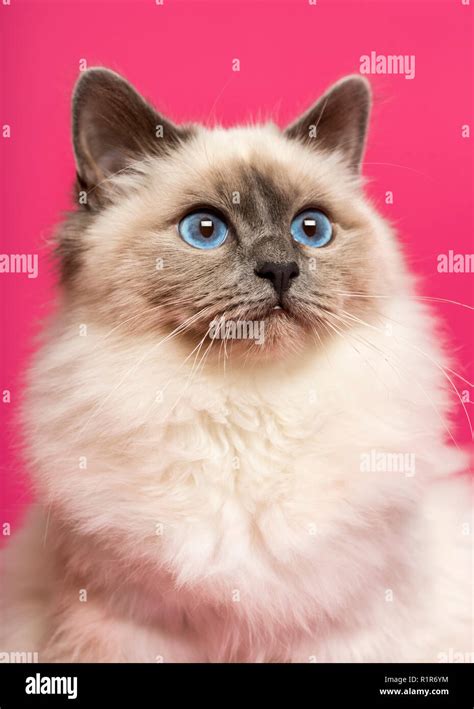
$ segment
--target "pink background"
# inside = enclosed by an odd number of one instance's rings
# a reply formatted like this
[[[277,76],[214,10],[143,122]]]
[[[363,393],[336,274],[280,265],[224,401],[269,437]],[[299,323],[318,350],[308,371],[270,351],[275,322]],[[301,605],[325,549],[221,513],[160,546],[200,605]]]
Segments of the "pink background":
[[[146,96],[175,120],[218,121],[226,125],[258,117],[271,117],[282,126],[342,75],[359,71],[361,55],[370,53],[416,55],[416,77],[409,81],[402,75],[370,76],[376,99],[363,172],[370,180],[368,192],[383,214],[395,222],[413,269],[423,277],[422,293],[469,304],[472,275],[437,273],[437,255],[452,249],[463,254],[472,251],[472,164],[470,139],[461,138],[461,126],[472,122],[472,7],[458,0],[404,1],[318,0],[314,7],[307,0],[216,2],[165,0],[161,7],[154,0],[58,2],[11,0],[10,7],[0,3],[2,88],[1,125],[11,125],[11,139],[0,139],[2,213],[0,253],[39,253],[40,273],[36,281],[23,275],[0,275],[2,336],[0,390],[11,390],[12,404],[0,404],[2,441],[0,521],[15,524],[28,496],[19,451],[19,432],[14,420],[22,392],[21,377],[34,345],[33,336],[54,298],[55,278],[47,243],[62,212],[69,207],[74,168],[69,136],[71,91],[83,58],[89,66],[104,65],[123,73]],[[436,308],[448,324],[459,360],[458,372],[473,381],[471,311],[452,304],[438,304]],[[459,404],[456,435],[459,441],[469,441],[469,427]],[[394,191],[394,205],[383,203],[386,190]],[[232,72],[232,59],[240,59],[241,72]],[[461,390],[470,388],[460,380],[455,381]]]

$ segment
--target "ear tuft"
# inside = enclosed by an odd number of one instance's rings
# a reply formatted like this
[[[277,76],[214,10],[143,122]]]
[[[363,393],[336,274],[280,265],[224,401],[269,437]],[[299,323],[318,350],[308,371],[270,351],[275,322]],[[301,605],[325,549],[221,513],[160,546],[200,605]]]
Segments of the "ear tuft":
[[[132,162],[149,154],[160,154],[164,149],[176,144],[186,135],[187,131],[176,126],[158,114],[153,107],[144,100],[127,81],[114,72],[104,68],[92,68],[83,72],[76,84],[73,95],[73,141],[79,184],[88,189],[97,185],[107,177],[129,166]]]
[[[353,75],[344,78],[335,84],[305,113],[285,130],[285,134],[288,138],[300,141],[315,148],[327,151],[338,151],[353,170],[358,171],[363,153],[370,111],[371,99],[370,85],[364,77],[357,75]]]

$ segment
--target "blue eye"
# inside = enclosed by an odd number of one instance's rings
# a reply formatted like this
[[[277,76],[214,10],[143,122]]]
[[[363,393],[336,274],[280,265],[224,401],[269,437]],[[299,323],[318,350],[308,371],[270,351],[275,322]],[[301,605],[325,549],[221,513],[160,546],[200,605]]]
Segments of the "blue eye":
[[[330,221],[324,213],[316,209],[312,209],[299,213],[293,220],[290,228],[293,238],[298,242],[309,246],[318,247],[324,246],[331,240],[332,234],[332,226]]]
[[[211,212],[202,211],[198,211],[185,216],[180,222],[178,227],[181,237],[191,246],[201,249],[213,249],[218,247],[225,241],[228,231],[228,226],[222,219]]]

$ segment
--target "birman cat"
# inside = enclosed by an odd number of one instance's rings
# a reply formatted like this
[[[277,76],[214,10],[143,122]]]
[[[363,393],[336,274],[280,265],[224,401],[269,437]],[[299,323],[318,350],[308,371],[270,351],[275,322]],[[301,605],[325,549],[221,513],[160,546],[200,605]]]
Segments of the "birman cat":
[[[369,82],[357,75],[338,82],[284,131],[271,124],[230,128],[176,125],[159,114],[123,78],[100,67],[82,73],[73,95],[73,142],[77,169],[76,208],[57,232],[57,252],[61,270],[59,302],[30,370],[22,415],[26,457],[37,502],[4,554],[1,651],[35,651],[42,662],[308,662],[441,661],[454,652],[471,653],[471,550],[469,490],[465,456],[454,442],[449,413],[459,403],[447,343],[407,268],[395,233],[366,198],[360,168],[371,104]]]

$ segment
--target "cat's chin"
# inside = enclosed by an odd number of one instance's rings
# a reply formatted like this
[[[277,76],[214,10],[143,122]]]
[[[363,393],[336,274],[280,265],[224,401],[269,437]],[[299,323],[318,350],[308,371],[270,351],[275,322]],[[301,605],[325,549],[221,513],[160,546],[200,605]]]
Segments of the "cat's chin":
[[[241,305],[233,311],[229,309],[213,315],[209,321],[209,316],[195,319],[191,327],[184,329],[183,333],[187,348],[200,353],[207,362],[218,361],[246,362],[263,362],[276,359],[280,360],[302,352],[315,343],[321,343],[326,333],[319,330],[320,318],[313,312],[308,312],[296,303],[287,302],[281,306],[274,303],[262,304],[254,308]],[[170,332],[179,327],[183,328],[186,319],[174,321],[169,325]]]
[[[312,340],[310,331],[306,325],[291,314],[287,309],[279,307],[271,307],[265,314],[253,319],[249,317],[236,321],[227,321],[220,323],[212,334],[211,358],[231,360],[236,363],[265,362],[271,360],[286,358],[303,351]]]

